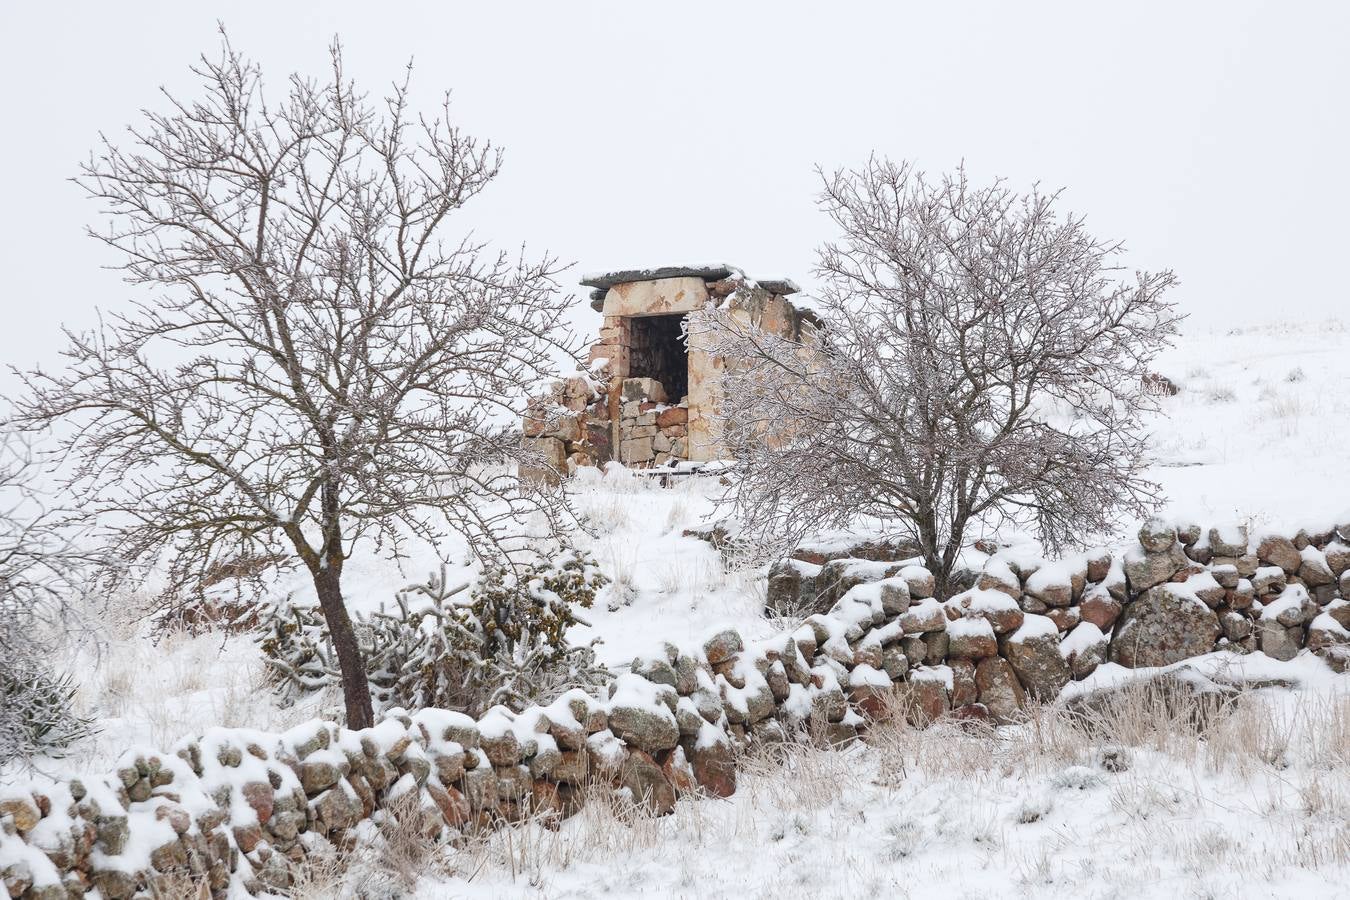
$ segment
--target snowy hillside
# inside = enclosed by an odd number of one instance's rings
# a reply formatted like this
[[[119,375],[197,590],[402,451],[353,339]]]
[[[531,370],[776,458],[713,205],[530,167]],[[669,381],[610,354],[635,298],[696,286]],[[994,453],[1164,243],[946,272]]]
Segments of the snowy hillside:
[[[835,754],[798,748],[755,764],[732,799],[680,804],[674,816],[623,825],[603,804],[592,804],[557,832],[523,827],[465,848],[419,889],[425,897],[710,896],[1042,896],[1145,897],[1262,895],[1294,896],[1350,878],[1350,682],[1307,654],[1289,663],[1215,656],[1201,666],[1213,676],[1283,680],[1299,688],[1256,691],[1231,710],[1210,742],[1138,712],[1104,740],[1090,741],[1052,714],[994,735],[945,725],[925,733],[883,727],[868,744]],[[1333,320],[1189,335],[1157,368],[1180,388],[1154,424],[1155,479],[1163,485],[1169,513],[1203,522],[1285,526],[1328,521],[1350,508],[1345,468],[1350,448],[1350,330]],[[711,545],[681,533],[715,517],[716,479],[691,479],[667,489],[621,470],[576,480],[576,505],[594,533],[583,540],[612,582],[572,639],[600,639],[599,658],[615,669],[667,642],[691,647],[722,625],[735,625],[748,640],[769,636],[783,625],[764,618],[764,570],[728,570]],[[265,685],[257,650],[247,637],[169,636],[156,644],[129,614],[100,660],[82,659],[80,704],[105,726],[101,736],[70,758],[44,765],[46,773],[105,770],[129,744],[166,745],[214,724],[276,729],[340,708],[337,696],[319,694],[282,709]],[[451,579],[471,574],[464,546],[426,548],[400,571],[374,558],[353,560],[348,573],[352,604],[372,609],[412,579],[448,561]],[[1126,670],[1105,664],[1086,685],[1123,677]],[[299,579],[282,587],[304,593]]]

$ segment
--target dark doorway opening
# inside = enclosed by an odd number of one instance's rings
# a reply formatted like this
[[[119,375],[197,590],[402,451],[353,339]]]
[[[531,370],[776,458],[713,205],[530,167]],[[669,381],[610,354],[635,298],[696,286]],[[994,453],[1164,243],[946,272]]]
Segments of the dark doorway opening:
[[[629,336],[630,340],[629,376],[653,378],[661,383],[671,404],[680,402],[688,392],[688,353],[683,331],[684,314],[635,317],[630,320]]]

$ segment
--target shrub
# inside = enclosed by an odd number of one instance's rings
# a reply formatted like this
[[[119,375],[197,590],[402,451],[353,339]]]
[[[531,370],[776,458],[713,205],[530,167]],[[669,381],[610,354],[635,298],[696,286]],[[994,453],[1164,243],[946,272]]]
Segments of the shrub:
[[[92,720],[77,715],[74,711],[75,685],[68,676],[55,674],[35,661],[21,660],[0,665],[0,768],[15,760],[29,760],[37,756],[61,757],[71,744],[95,734],[98,730]]]
[[[609,672],[595,662],[593,647],[569,645],[566,630],[581,621],[576,610],[592,607],[597,591],[608,582],[590,557],[568,550],[552,560],[521,567],[498,562],[488,565],[465,603],[455,601],[469,585],[449,586],[443,571],[396,594],[394,606],[356,619],[356,632],[365,662],[373,699],[377,707],[460,709],[474,716],[499,703],[518,709],[572,687],[593,687],[606,680]],[[286,601],[274,605],[260,624],[259,642],[281,692],[296,695],[339,682],[336,655],[318,607]]]

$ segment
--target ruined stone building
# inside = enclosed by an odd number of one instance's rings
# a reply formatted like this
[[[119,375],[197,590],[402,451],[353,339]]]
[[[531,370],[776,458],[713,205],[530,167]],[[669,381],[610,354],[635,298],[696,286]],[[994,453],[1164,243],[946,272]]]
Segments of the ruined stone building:
[[[524,422],[524,433],[554,471],[572,473],[579,467],[616,460],[631,468],[680,468],[728,457],[718,438],[718,372],[726,363],[701,347],[698,335],[685,335],[685,316],[710,304],[725,304],[733,316],[772,333],[811,345],[821,323],[814,313],[787,300],[799,288],[789,280],[749,280],[734,267],[719,265],[618,271],[584,278],[581,283],[591,289],[591,307],[604,315],[600,334],[589,350],[590,373],[574,375],[554,386],[551,395],[534,400]]]

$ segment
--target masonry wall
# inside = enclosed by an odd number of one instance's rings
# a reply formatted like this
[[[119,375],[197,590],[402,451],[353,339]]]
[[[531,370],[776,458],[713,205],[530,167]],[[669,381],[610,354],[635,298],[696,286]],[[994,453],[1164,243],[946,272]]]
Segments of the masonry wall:
[[[799,628],[750,644],[732,629],[715,633],[696,650],[669,646],[612,681],[606,699],[571,690],[549,704],[514,713],[498,706],[477,720],[448,710],[392,711],[376,726],[358,732],[315,721],[283,733],[217,728],[163,751],[129,750],[111,773],[47,784],[12,784],[0,789],[0,879],[12,898],[62,900],[92,891],[119,900],[198,878],[214,897],[285,889],[309,853],[370,839],[397,803],[419,816],[428,834],[453,838],[535,814],[554,821],[574,813],[594,790],[619,790],[654,816],[669,812],[679,797],[733,795],[739,750],[752,744],[783,741],[852,742],[872,718],[897,708],[919,726],[944,716],[1012,723],[1033,698],[1052,702],[1069,681],[1085,679],[1107,659],[1128,667],[1163,666],[1216,650],[1267,654],[1281,660],[1309,651],[1342,672],[1350,662],[1350,523],[1313,532],[1251,535],[1243,530],[1152,522],[1140,531],[1138,544],[1118,554],[1104,551],[1054,561],[995,547],[968,589],[943,602],[933,597],[933,575],[906,557],[911,548],[878,540],[845,547],[805,547],[770,573],[770,603],[819,605]]]

